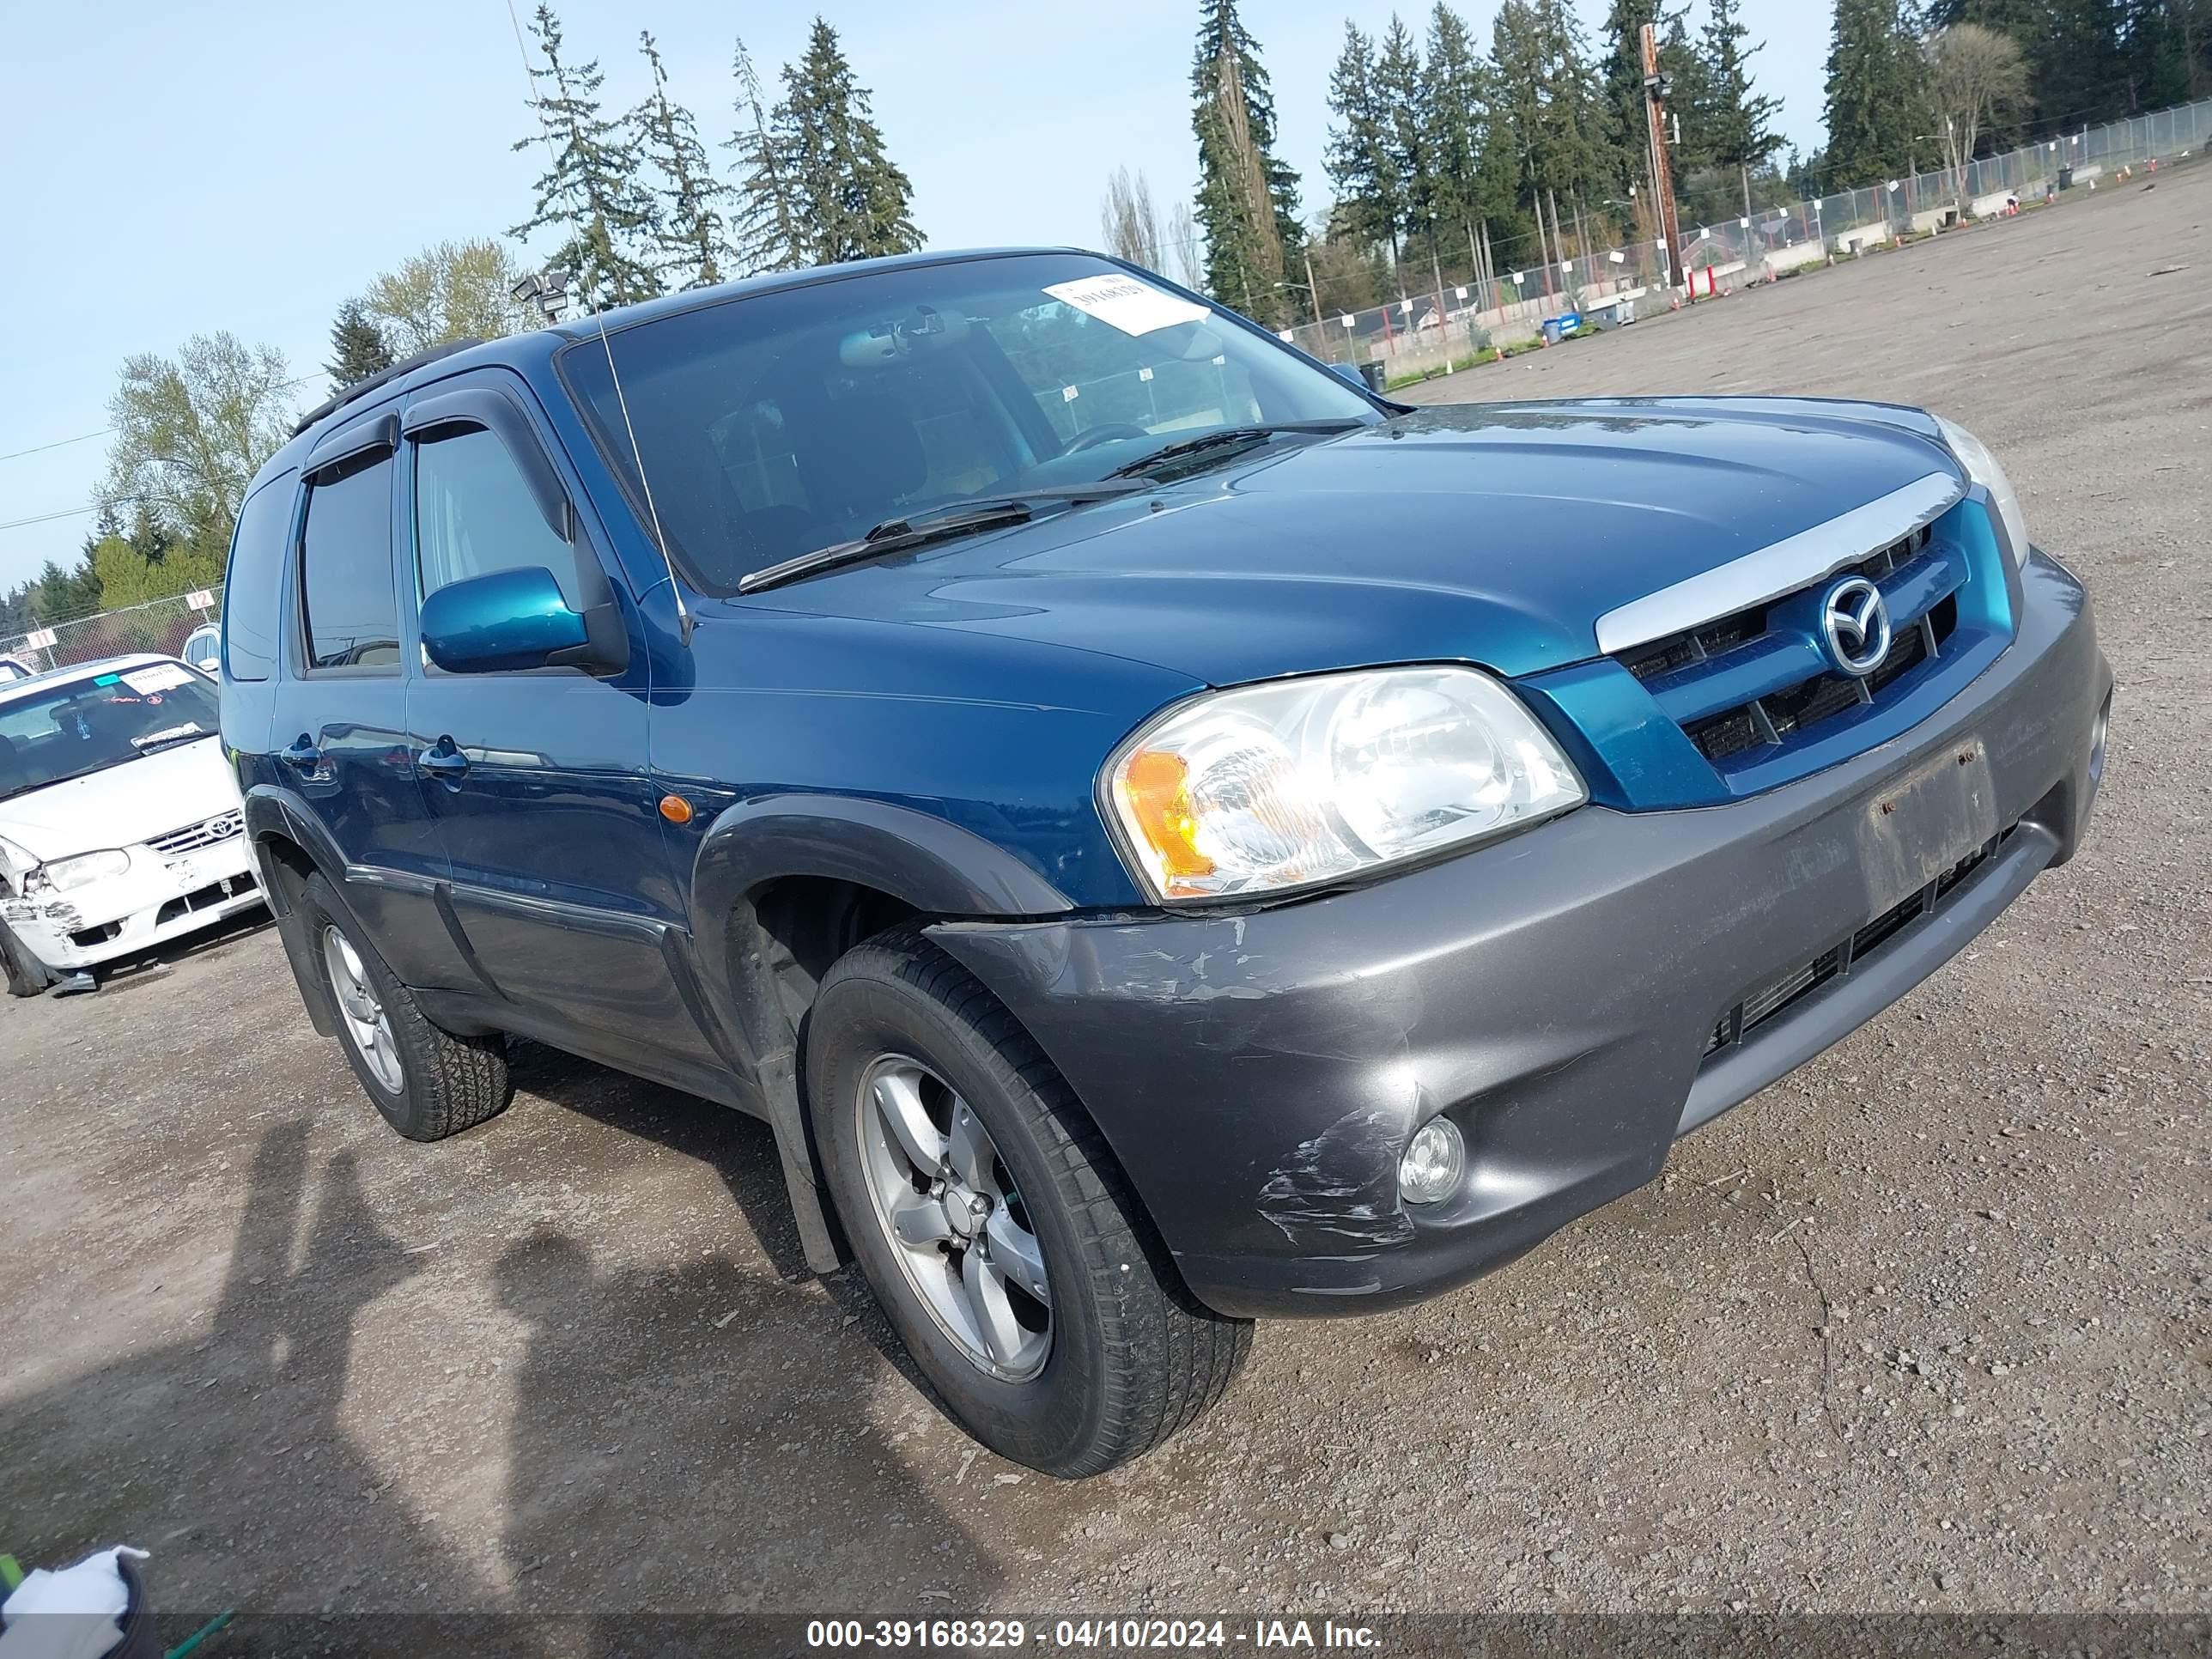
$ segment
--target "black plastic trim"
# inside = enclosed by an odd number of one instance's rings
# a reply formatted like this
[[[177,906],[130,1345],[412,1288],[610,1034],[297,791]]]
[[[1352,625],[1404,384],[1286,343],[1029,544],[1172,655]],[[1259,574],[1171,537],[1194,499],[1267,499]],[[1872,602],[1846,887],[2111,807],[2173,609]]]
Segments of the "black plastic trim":
[[[395,411],[387,410],[332,433],[311,450],[300,469],[302,480],[313,485],[318,475],[345,463],[374,453],[391,453],[397,450],[400,434],[399,418]]]

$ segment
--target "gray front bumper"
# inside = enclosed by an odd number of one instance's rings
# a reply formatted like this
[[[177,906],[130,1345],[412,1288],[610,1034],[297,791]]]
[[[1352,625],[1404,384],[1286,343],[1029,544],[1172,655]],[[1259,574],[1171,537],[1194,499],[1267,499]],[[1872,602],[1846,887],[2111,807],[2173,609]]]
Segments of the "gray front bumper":
[[[1524,1252],[1571,1219],[1654,1178],[1677,1134],[1746,1098],[1840,1038],[1948,959],[2043,869],[2072,856],[2094,792],[2092,738],[2112,687],[2083,590],[2040,555],[2026,570],[2019,635],[1996,663],[1930,720],[1894,741],[1802,781],[1727,806],[1637,815],[1589,806],[1518,837],[1357,890],[1251,912],[937,926],[931,935],[995,992],[1040,1042],[1097,1121],[1194,1294],[1224,1314],[1371,1312],[1442,1291]],[[2006,830],[2007,837],[1941,901],[1855,965],[1708,1058],[1715,1026],[1749,995],[1850,938],[1949,863]],[[1439,1110],[1452,1113],[1466,1135],[1473,1168],[1458,1197],[1411,1209],[1396,1198],[1396,1164],[1413,1131]]]

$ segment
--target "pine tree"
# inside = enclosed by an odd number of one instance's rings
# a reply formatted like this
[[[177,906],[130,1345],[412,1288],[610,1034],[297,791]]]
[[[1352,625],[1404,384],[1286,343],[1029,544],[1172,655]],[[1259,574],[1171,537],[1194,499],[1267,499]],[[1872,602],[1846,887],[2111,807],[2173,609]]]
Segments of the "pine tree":
[[[1192,72],[1193,123],[1200,159],[1196,214],[1206,236],[1206,283],[1216,300],[1276,326],[1294,310],[1280,285],[1287,256],[1302,246],[1304,233],[1297,217],[1297,178],[1274,156],[1275,113],[1271,88],[1255,43],[1236,11],[1236,0],[1203,0]]]
[[[1397,168],[1389,112],[1382,107],[1376,83],[1373,41],[1347,20],[1345,41],[1329,80],[1328,106],[1335,118],[1329,130],[1324,167],[1336,191],[1344,233],[1364,244],[1390,244],[1395,254],[1396,231],[1405,216],[1405,191]]]
[[[1416,234],[1433,231],[1436,183],[1419,117],[1424,82],[1424,67],[1413,36],[1394,13],[1376,58],[1373,82],[1376,102],[1388,115],[1387,142],[1394,169],[1401,183],[1402,195],[1396,229],[1401,255]]]
[[[665,67],[651,33],[641,32],[641,51],[649,66],[651,88],[647,98],[627,116],[630,148],[653,177],[648,189],[654,206],[646,232],[653,248],[656,275],[665,285],[679,289],[710,286],[725,280],[727,246],[721,204],[730,196],[730,188],[715,177],[689,110],[669,97]]]
[[[1553,258],[1557,256],[1563,228],[1557,221],[1560,198],[1605,200],[1607,173],[1599,88],[1577,22],[1566,0],[1504,0],[1492,26],[1492,72],[1501,90],[1499,103],[1516,161],[1518,193],[1540,226],[1552,218]]]
[[[1746,44],[1750,32],[1737,16],[1737,0],[1711,0],[1710,15],[1702,34],[1698,55],[1703,69],[1702,149],[1707,163],[1729,173],[1763,169],[1784,142],[1770,125],[1781,108],[1778,100],[1753,93],[1747,61],[1760,49],[1760,43]]]
[[[1923,124],[1918,44],[1901,13],[1900,0],[1837,0],[1826,78],[1826,168],[1830,188],[1875,185],[1903,170],[1913,156],[1913,138],[1926,129]]]
[[[1673,88],[1667,106],[1681,135],[1668,150],[1679,192],[1692,173],[1715,166],[1710,139],[1716,125],[1716,95],[1708,63],[1690,38],[1686,6],[1665,15],[1660,35],[1659,53],[1661,65]]]
[[[652,226],[654,203],[637,181],[638,157],[623,137],[621,122],[603,115],[598,93],[604,79],[595,59],[568,65],[561,60],[562,31],[549,3],[540,0],[531,25],[546,67],[531,67],[534,94],[529,103],[541,124],[541,133],[514,144],[519,152],[543,142],[550,152],[549,166],[538,182],[536,207],[531,218],[508,234],[519,238],[548,228],[564,238],[549,263],[571,274],[575,291],[592,309],[634,302],[662,293],[662,283],[633,246]]]
[[[1650,143],[1641,43],[1641,27],[1659,22],[1659,0],[1613,0],[1602,28],[1607,48],[1599,68],[1600,132],[1608,167],[1610,186],[1616,195],[1626,194],[1631,185],[1637,185],[1639,197],[1650,170]]]
[[[857,82],[832,27],[817,16],[803,59],[782,70],[786,94],[771,118],[769,138],[787,187],[807,264],[826,264],[915,251],[925,240],[910,217],[911,185],[905,174],[889,159],[881,131],[872,117],[872,93]]]
[[[395,359],[389,344],[359,298],[347,300],[340,307],[331,331],[332,358],[325,368],[334,389],[349,386],[390,366]]]
[[[2031,97],[2023,118],[2031,130],[2045,133],[2118,118],[2164,101],[2148,94],[2158,74],[2142,75],[2136,66],[2165,19],[2197,17],[2200,33],[2212,13],[2200,0],[1939,0],[1928,9],[1927,26],[1931,31],[1964,21],[1977,24],[2008,36],[2021,48],[2031,73]],[[2169,82],[2178,97],[2191,95],[2185,82]]]
[[[1431,177],[1432,206],[1439,233],[1451,237],[1454,252],[1483,226],[1497,235],[1516,235],[1511,149],[1493,112],[1496,91],[1464,20],[1441,0],[1431,14],[1427,38],[1421,100],[1421,115]]]
[[[748,273],[798,269],[810,263],[791,189],[771,134],[771,113],[748,51],[741,39],[736,42],[733,66],[738,126],[724,147],[736,151],[739,200],[732,219],[732,252],[741,270]]]

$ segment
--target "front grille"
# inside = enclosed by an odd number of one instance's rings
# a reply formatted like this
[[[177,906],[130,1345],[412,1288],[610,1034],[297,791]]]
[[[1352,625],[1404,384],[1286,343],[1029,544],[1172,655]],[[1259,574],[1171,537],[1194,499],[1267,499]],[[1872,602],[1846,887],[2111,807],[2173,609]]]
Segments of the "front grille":
[[[1757,1026],[1771,1019],[1813,991],[1877,957],[1909,925],[1939,909],[1960,884],[1997,850],[2014,831],[2009,829],[1978,848],[1918,890],[1858,927],[1849,938],[1792,970],[1759,986],[1720,1018],[1707,1040],[1704,1052],[1707,1057],[1741,1041]]]
[[[175,858],[238,836],[243,830],[242,812],[232,811],[149,840],[145,843],[152,851],[165,858]]]
[[[1939,657],[1959,624],[1956,589],[1966,579],[1962,558],[1932,548],[1934,528],[1924,526],[1869,558],[1785,596],[1613,655],[1669,711],[1680,710],[1680,726],[1706,759],[1726,770],[1750,763],[1844,714],[1875,703],[1917,668]],[[1830,671],[1802,675],[1808,644],[1825,660],[1813,614],[1819,597],[1840,576],[1860,574],[1882,586],[1886,595],[1927,592],[1931,577],[1950,588],[1907,617],[1894,617],[1892,648],[1881,665],[1865,678]],[[1755,695],[1712,708],[1717,676],[1748,674],[1762,685]],[[1759,675],[1759,665],[1768,659],[1785,665],[1771,675]]]

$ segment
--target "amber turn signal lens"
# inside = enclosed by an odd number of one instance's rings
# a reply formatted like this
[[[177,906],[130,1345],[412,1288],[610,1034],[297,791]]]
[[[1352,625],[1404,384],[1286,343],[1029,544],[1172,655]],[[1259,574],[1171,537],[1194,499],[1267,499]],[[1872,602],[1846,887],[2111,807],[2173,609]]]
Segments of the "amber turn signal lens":
[[[690,822],[694,815],[692,806],[683,798],[673,793],[663,796],[659,804],[659,812],[665,819],[673,824],[682,825]]]
[[[1159,750],[1144,750],[1132,756],[1121,769],[1119,787],[1130,819],[1138,828],[1161,874],[1169,877],[1200,877],[1212,874],[1216,866],[1194,843],[1199,826],[1188,790],[1188,767],[1180,756]]]

